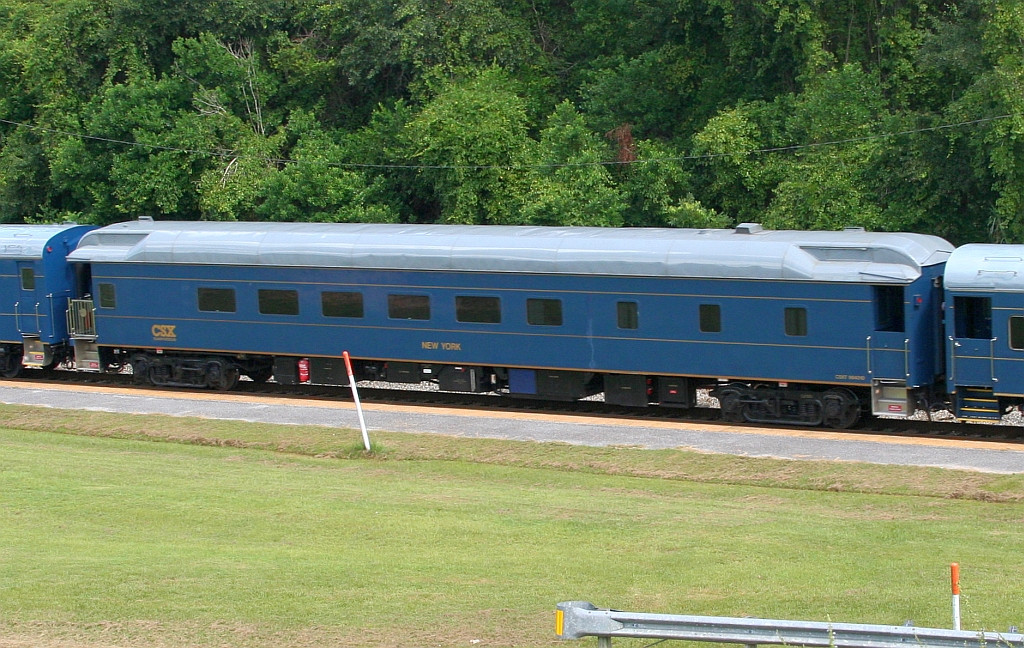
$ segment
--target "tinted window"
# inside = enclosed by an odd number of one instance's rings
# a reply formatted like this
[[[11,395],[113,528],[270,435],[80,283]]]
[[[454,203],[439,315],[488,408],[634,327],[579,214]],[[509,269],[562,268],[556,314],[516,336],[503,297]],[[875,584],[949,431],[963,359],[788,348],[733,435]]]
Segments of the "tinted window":
[[[617,320],[618,328],[623,329],[638,329],[638,304],[635,302],[617,302]]]
[[[299,311],[298,298],[298,293],[294,290],[260,289],[258,292],[259,312],[262,314],[285,315],[298,315]]]
[[[1019,350],[1024,350],[1024,317],[1020,316],[1012,316],[1009,320],[1009,344],[1012,349]]]
[[[430,306],[429,297],[421,295],[406,295],[394,294],[388,296],[388,309],[389,317],[393,319],[424,320],[430,320]]]
[[[501,310],[500,299],[496,297],[456,296],[456,318],[458,322],[481,323],[501,323]]]
[[[102,308],[116,308],[116,298],[114,285],[110,283],[101,283],[98,285],[99,293],[99,306]]]
[[[785,308],[785,334],[791,336],[807,336],[807,316],[805,308],[792,308]]]
[[[198,288],[198,307],[200,311],[209,312],[236,312],[236,302],[234,289],[220,288]]]
[[[904,315],[903,286],[877,286],[874,288],[876,317],[875,330],[882,331],[895,331],[900,332],[904,331]]]
[[[35,290],[35,276],[34,269],[30,267],[24,267],[20,269],[21,281],[21,288],[24,290]]]
[[[992,339],[992,324],[991,319],[992,313],[991,298],[983,297],[954,297],[955,323],[955,334],[957,338]]]
[[[699,324],[701,332],[721,332],[722,328],[721,323],[721,314],[719,305],[711,304],[703,304],[699,306]]]
[[[551,299],[527,299],[527,320],[530,325],[559,326],[563,324],[562,309],[562,304],[561,300]]]
[[[323,316],[330,317],[360,318],[364,317],[363,294],[356,292],[323,292],[321,296],[322,308]]]

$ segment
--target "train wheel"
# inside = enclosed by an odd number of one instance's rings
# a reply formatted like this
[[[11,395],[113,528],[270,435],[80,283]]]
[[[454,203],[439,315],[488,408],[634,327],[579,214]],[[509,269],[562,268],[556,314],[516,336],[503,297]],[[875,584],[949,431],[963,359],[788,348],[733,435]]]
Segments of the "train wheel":
[[[7,378],[14,378],[20,375],[22,370],[22,353],[16,353],[14,354],[6,354],[3,358],[3,362],[0,366],[0,376]]]
[[[172,376],[172,368],[166,364],[157,363],[153,364],[148,364],[146,369],[145,378],[146,382],[154,386],[167,386],[173,384],[171,380]]]
[[[823,424],[835,429],[846,429],[852,427],[860,418],[861,404],[859,400],[851,391],[841,388],[828,390],[823,397]]]
[[[734,391],[727,391],[719,396],[721,416],[724,421],[733,422],[744,422],[744,405],[738,392]]]
[[[139,385],[152,384],[150,373],[150,366],[148,360],[143,356],[137,356],[131,359],[131,364],[134,383]]]
[[[239,371],[233,364],[225,364],[215,361],[207,364],[206,373],[207,385],[211,388],[221,391],[227,391],[232,389],[237,385],[239,378]]]

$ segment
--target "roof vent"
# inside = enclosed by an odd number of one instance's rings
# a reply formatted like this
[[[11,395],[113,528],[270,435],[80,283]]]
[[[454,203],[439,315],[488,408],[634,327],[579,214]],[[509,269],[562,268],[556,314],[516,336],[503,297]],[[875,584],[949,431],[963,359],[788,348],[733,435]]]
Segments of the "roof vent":
[[[755,234],[763,231],[762,225],[757,223],[742,223],[736,226],[735,231],[738,234]]]
[[[866,231],[864,227],[856,226],[852,226],[850,227],[844,227],[843,230],[845,232],[862,232],[862,233]]]
[[[152,216],[139,216],[138,219],[139,222],[153,222],[154,220]]]

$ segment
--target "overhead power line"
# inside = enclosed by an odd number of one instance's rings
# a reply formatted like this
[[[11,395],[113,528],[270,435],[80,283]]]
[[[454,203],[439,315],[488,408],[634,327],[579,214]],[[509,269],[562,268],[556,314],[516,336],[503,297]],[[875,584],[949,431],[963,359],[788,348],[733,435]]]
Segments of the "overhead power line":
[[[447,170],[516,170],[629,165],[717,159],[725,157],[737,157],[792,152],[853,144],[921,133],[956,129],[1011,118],[1011,113],[972,120],[836,140],[763,148],[734,152],[697,154],[651,158],[641,158],[629,161],[614,161],[513,165],[474,165],[470,164],[434,165],[422,164],[329,162],[323,163],[330,167],[358,169]],[[242,154],[235,151],[211,150],[177,147],[143,143],[57,129],[0,118],[0,123],[63,136],[151,150],[183,153],[233,159],[255,159],[278,165],[309,163],[303,160]]]

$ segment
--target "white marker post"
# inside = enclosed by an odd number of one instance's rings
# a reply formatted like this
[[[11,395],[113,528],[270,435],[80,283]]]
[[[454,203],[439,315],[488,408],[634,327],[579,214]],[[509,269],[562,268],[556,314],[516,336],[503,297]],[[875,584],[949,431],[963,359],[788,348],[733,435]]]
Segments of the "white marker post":
[[[960,600],[959,571],[959,567],[958,563],[951,563],[951,570],[952,598],[953,630],[961,630]]]
[[[352,367],[350,357],[348,352],[344,350],[343,356],[356,408],[365,450],[369,452],[371,447],[366,427]]]

